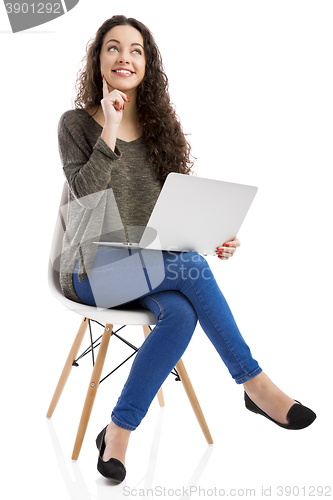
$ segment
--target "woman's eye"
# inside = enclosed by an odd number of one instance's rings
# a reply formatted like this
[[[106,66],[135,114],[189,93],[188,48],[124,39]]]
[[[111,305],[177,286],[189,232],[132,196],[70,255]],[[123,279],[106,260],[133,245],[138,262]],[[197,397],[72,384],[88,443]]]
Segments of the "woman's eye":
[[[108,51],[111,52],[117,52],[119,51],[118,47],[114,46],[112,46],[108,48]],[[142,51],[139,49],[134,49],[132,52],[139,55],[142,55]]]

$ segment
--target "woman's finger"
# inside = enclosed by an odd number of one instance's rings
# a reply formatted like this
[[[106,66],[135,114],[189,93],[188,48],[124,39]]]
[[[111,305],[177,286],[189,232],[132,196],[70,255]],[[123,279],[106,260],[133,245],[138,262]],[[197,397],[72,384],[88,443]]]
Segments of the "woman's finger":
[[[221,246],[216,249],[216,253],[221,253],[223,252],[225,254],[233,254],[236,250],[236,248],[235,247],[231,247]]]
[[[228,241],[222,245],[216,248],[218,249],[215,250],[225,250],[225,248],[235,248],[240,246],[240,242],[237,237],[235,239]]]
[[[221,255],[218,255],[218,258],[221,260],[228,260],[229,257]]]
[[[124,105],[123,101],[120,97],[116,97],[113,101],[112,99],[112,103],[116,110],[120,111],[124,109]]]
[[[104,76],[103,74],[102,80],[103,78],[103,83],[102,87],[103,93],[103,98],[106,98],[109,93],[108,86],[108,85]]]
[[[218,250],[216,253],[217,256],[221,256],[226,257],[228,258],[233,256],[236,250],[235,248],[231,249],[228,249]]]
[[[234,238],[234,239],[227,242],[226,241],[227,246],[235,247],[239,247],[240,245],[240,240],[239,242],[238,238]]]
[[[231,246],[238,247],[240,246],[240,242],[238,238],[236,238],[230,242],[226,242],[229,243]]]
[[[106,80],[106,79],[103,74],[102,81],[103,79],[103,98],[107,97],[109,95],[113,92],[115,92],[126,102],[130,102],[130,100],[125,93],[116,89],[113,89],[110,93],[109,89],[109,85]]]

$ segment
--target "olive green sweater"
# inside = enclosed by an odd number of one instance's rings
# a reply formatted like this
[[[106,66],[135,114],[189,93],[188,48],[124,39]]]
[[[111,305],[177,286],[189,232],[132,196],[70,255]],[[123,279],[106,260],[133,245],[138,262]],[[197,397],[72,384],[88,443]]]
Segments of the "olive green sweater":
[[[92,241],[139,241],[161,190],[161,183],[157,180],[155,171],[147,159],[147,149],[142,138],[127,142],[117,139],[114,152],[100,136],[103,129],[85,110],[68,110],[61,116],[58,127],[59,149],[64,172],[69,188],[69,197],[67,222],[60,261],[60,283],[63,294],[70,299],[80,302],[74,290],[72,277],[75,264],[79,259],[79,282],[87,277],[92,266],[98,246]]]

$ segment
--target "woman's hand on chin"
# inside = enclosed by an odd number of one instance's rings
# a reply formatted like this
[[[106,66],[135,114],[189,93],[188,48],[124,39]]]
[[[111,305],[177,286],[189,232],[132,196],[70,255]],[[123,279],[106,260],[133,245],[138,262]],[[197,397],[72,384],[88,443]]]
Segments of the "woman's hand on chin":
[[[126,102],[130,102],[126,94],[114,88],[110,93],[107,82],[103,75],[103,99],[101,100],[101,104],[103,111],[105,119],[105,124],[119,126],[123,116],[123,112]]]
[[[240,245],[240,240],[239,242],[238,238],[233,238],[235,239],[226,242],[222,245],[216,248],[216,255],[222,260],[226,260],[233,256],[236,250]]]

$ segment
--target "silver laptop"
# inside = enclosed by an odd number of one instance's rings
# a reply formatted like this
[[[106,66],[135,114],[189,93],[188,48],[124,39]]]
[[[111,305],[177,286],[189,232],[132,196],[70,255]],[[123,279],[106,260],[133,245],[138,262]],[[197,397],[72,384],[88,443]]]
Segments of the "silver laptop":
[[[185,252],[196,252],[208,255],[214,255],[218,246],[236,237],[246,215],[257,192],[257,187],[204,178],[193,175],[170,173],[166,179],[146,227],[139,242],[120,243],[116,242],[93,242],[104,246]]]

